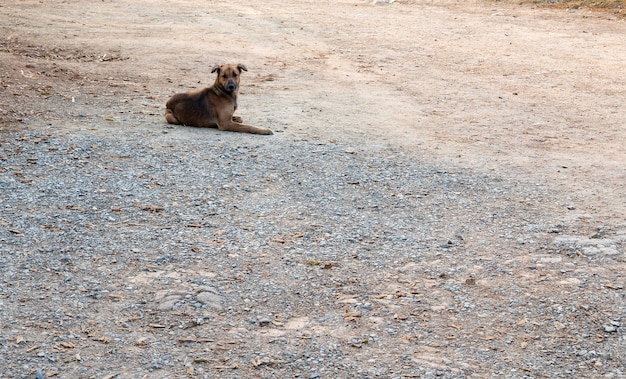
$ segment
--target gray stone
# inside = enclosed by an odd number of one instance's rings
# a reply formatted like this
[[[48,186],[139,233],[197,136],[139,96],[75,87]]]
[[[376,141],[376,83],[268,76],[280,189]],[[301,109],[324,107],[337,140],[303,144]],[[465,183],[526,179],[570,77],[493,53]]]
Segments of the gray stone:
[[[196,295],[196,300],[201,303],[215,310],[222,310],[223,308],[221,304],[223,300],[222,296],[212,292],[201,292]]]
[[[179,300],[180,299],[172,299],[159,303],[157,306],[157,310],[165,311],[172,310],[176,304]]]
[[[610,325],[603,325],[602,327],[604,331],[608,333],[612,333],[617,332],[617,327]]]

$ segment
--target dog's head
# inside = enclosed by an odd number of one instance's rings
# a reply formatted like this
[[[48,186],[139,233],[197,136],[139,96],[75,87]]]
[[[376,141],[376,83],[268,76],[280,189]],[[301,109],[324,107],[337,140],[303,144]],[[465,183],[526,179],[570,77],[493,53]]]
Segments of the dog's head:
[[[242,71],[247,71],[247,68],[242,64],[233,65],[231,64],[225,64],[214,66],[211,72],[212,73],[217,71],[217,75],[215,83],[217,86],[228,92],[234,92],[238,90],[239,84],[240,79],[239,78]]]

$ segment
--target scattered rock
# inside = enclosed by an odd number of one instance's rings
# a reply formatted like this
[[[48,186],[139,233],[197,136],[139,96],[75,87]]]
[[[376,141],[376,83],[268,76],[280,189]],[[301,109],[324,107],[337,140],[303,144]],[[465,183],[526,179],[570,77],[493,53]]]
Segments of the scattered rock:
[[[223,309],[221,304],[223,300],[222,296],[218,295],[213,292],[201,292],[196,295],[197,301],[215,310],[220,311]]]
[[[617,327],[612,325],[603,325],[602,328],[605,332],[609,333],[613,333],[617,332]]]

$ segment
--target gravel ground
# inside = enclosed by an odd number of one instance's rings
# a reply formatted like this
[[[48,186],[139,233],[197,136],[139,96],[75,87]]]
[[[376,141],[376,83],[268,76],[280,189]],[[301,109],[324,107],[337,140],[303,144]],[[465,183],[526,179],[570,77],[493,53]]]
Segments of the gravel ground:
[[[433,167],[392,146],[360,146],[341,141],[293,138],[284,132],[269,138],[193,129],[137,126],[120,136],[114,127],[77,129],[69,133],[52,128],[3,133],[0,157],[1,213],[1,358],[2,378],[28,378],[39,372],[61,377],[278,377],[331,378],[476,377],[624,377],[626,338],[620,326],[625,315],[623,273],[611,268],[624,262],[625,225],[599,225],[589,216],[575,215],[575,205],[561,203],[550,189],[449,167]],[[137,125],[143,121],[132,115],[120,121]],[[555,206],[563,208],[564,217],[554,220]]]
[[[622,152],[620,85],[614,78],[624,62],[617,57],[598,69],[595,37],[617,47],[623,24],[502,7],[485,24],[484,9],[445,3],[399,2],[380,4],[344,2],[249,2],[218,14],[215,4],[151,2],[74,4],[25,2],[0,6],[0,29],[9,35],[0,41],[0,378],[626,378],[625,223],[620,159],[607,159]],[[162,37],[179,30],[171,44],[186,47],[191,36],[206,40],[211,27],[227,31],[248,50],[216,52],[258,58],[243,81],[243,117],[274,130],[274,136],[255,136],[165,125],[162,106],[170,94],[196,83],[207,58],[163,50]],[[579,56],[581,61],[558,72],[528,64],[541,34],[547,31],[553,40],[547,65]],[[405,54],[414,42],[398,31],[421,25],[416,19],[432,20],[418,55]],[[399,20],[387,34],[372,28],[368,40],[352,38],[377,25],[383,9]],[[110,49],[121,24],[132,33],[119,50]],[[338,6],[345,20],[341,34],[328,14]],[[494,42],[517,47],[489,58]],[[480,51],[486,62],[460,58],[471,42],[470,56]],[[397,66],[412,74],[404,77],[388,74]],[[68,37],[61,45],[49,28]],[[9,31],[6,15],[19,15]],[[499,38],[482,38],[493,29]],[[309,10],[302,25],[301,7]],[[540,99],[558,99],[556,106]],[[517,62],[526,62],[520,75]]]

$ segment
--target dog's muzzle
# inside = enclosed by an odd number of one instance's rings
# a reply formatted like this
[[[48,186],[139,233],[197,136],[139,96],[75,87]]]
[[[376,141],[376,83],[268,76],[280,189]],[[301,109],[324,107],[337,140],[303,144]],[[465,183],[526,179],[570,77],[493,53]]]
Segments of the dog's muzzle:
[[[226,86],[226,88],[228,91],[232,91],[236,90],[237,86],[237,85],[234,81],[230,80],[229,80]]]

